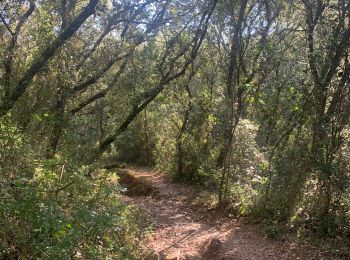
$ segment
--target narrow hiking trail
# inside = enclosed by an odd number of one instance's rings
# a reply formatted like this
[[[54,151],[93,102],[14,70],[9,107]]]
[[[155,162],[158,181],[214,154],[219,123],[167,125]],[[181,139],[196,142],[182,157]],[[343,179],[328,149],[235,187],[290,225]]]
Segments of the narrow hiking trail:
[[[123,195],[123,200],[136,206],[144,209],[153,219],[155,226],[153,231],[149,238],[145,241],[147,249],[153,252],[152,256],[147,259],[224,259],[251,260],[260,259],[264,260],[297,259],[329,259],[318,251],[310,246],[299,247],[294,243],[277,241],[266,238],[257,226],[245,224],[242,221],[223,218],[218,213],[205,211],[192,203],[193,199],[196,194],[195,188],[187,185],[172,182],[162,175],[156,172],[141,168],[130,167],[124,170],[136,177],[144,179],[152,185],[155,192],[148,196],[127,196]]]

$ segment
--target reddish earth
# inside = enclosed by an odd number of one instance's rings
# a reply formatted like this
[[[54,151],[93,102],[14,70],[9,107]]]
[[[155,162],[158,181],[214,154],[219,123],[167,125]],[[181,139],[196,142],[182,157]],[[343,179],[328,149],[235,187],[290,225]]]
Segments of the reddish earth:
[[[223,214],[205,211],[192,203],[193,199],[196,195],[196,191],[193,187],[186,185],[172,182],[161,174],[150,170],[133,167],[125,170],[131,174],[146,180],[153,185],[155,192],[149,196],[142,196],[122,197],[126,202],[145,209],[155,222],[155,227],[152,233],[145,242],[146,246],[152,253],[147,259],[222,259],[253,260],[257,259],[261,260],[302,259],[308,260],[313,259],[334,259],[314,248],[310,246],[300,246],[295,243],[289,242],[284,242],[268,239],[260,229],[256,226],[247,224],[242,221],[219,217]]]

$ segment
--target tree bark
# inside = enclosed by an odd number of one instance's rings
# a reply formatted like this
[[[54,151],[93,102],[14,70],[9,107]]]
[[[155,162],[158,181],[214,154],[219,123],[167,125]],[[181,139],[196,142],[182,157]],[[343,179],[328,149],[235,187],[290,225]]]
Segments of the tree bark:
[[[16,102],[24,93],[34,77],[47,63],[55,54],[62,45],[76,32],[89,16],[90,16],[95,12],[95,8],[99,1],[100,0],[90,0],[89,3],[72,23],[53,41],[33,63],[30,67],[24,74],[24,75],[18,83],[15,88],[13,92],[4,100],[0,106],[0,116],[4,116],[13,107]]]

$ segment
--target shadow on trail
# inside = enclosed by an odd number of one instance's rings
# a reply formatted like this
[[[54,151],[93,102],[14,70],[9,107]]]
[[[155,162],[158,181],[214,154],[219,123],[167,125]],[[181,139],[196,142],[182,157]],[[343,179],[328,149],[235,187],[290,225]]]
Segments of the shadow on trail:
[[[124,201],[145,209],[155,222],[155,228],[151,236],[145,241],[147,248],[161,256],[157,259],[208,259],[208,257],[202,257],[206,252],[212,250],[207,246],[213,241],[219,241],[220,247],[216,249],[215,257],[209,257],[209,259],[264,260],[301,259],[309,260],[316,259],[325,259],[320,253],[309,246],[308,248],[302,248],[291,242],[284,242],[267,239],[257,226],[247,225],[242,223],[238,220],[226,219],[220,216],[219,212],[210,212],[204,213],[191,203],[196,194],[194,188],[188,185],[172,182],[162,175],[154,171],[133,167],[125,169],[137,177],[145,180],[152,185],[155,191],[148,196],[135,196],[131,197],[123,196]]]

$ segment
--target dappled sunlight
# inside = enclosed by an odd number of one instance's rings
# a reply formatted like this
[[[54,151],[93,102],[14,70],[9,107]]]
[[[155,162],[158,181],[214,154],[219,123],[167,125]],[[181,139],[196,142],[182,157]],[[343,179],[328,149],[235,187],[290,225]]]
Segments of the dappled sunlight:
[[[350,260],[350,0],[37,0],[0,0],[0,260],[30,259],[115,260],[275,260]]]
[[[277,259],[297,259],[297,257],[311,257],[306,259],[316,259],[320,253],[309,248],[304,248],[290,242],[280,242],[271,240],[266,237],[258,226],[245,225],[244,222],[233,219],[212,216],[210,212],[206,213],[198,211],[198,207],[191,202],[197,192],[193,187],[189,186],[180,185],[169,180],[158,173],[150,171],[145,172],[142,168],[130,168],[130,173],[143,178],[147,178],[158,191],[159,192],[151,196],[142,197],[134,197],[124,198],[127,202],[142,208],[148,212],[155,222],[154,228],[147,239],[146,244],[146,248],[151,252],[158,255],[161,259],[170,259],[174,258],[185,259],[185,257],[204,257],[206,250],[212,250],[205,247],[212,241],[220,240],[220,246],[215,259]]]

